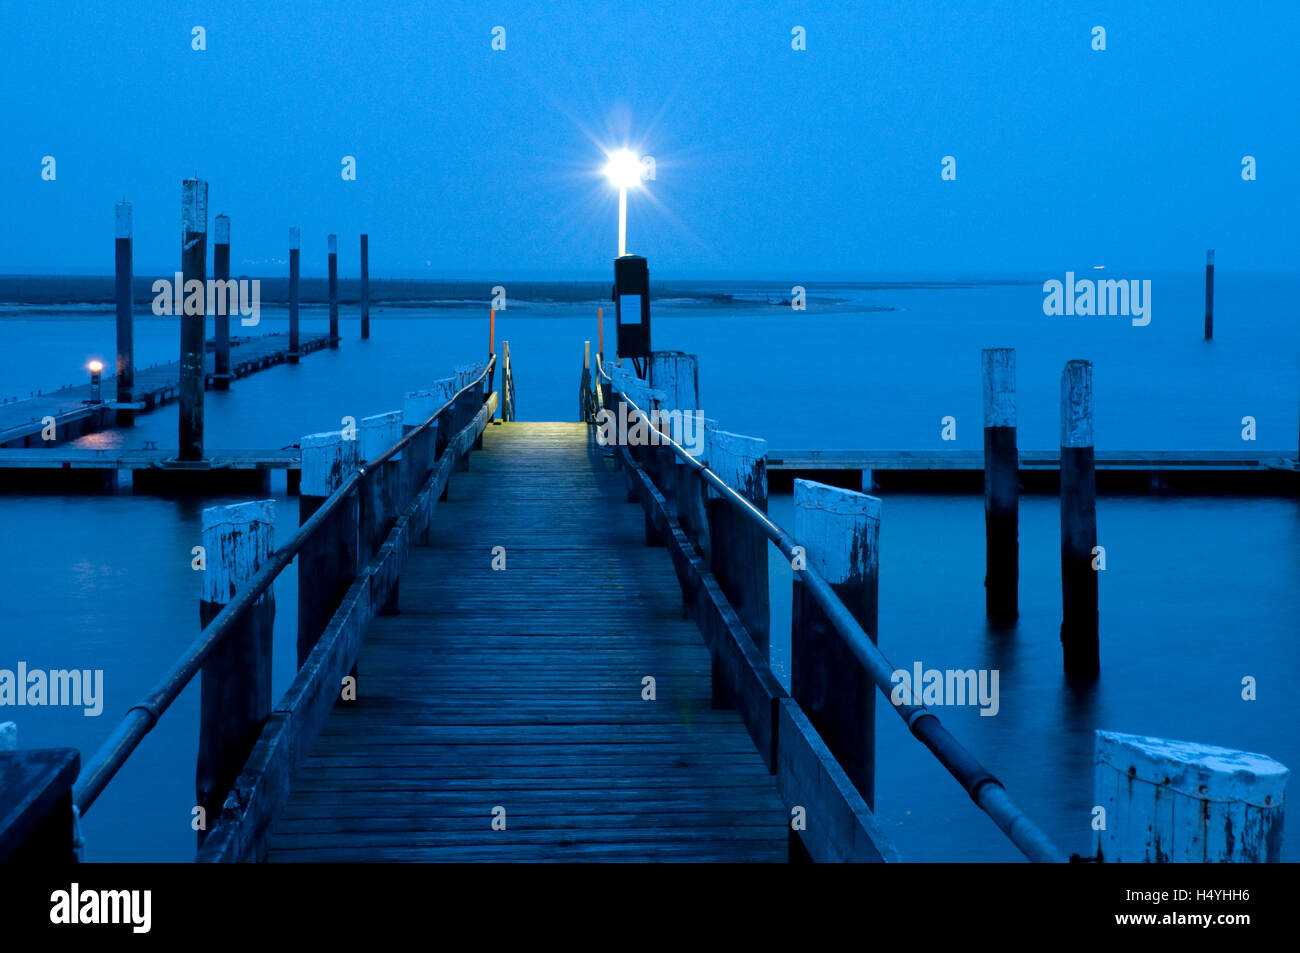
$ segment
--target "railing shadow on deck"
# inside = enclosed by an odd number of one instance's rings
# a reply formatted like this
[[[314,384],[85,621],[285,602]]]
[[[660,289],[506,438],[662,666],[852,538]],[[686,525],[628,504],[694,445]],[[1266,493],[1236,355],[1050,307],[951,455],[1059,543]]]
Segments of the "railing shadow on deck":
[[[398,580],[409,546],[427,543],[431,515],[454,469],[461,469],[496,410],[499,396],[488,385],[497,362],[494,354],[485,364],[467,365],[431,390],[407,396],[407,407],[437,407],[386,449],[365,460],[356,440],[345,454],[337,433],[319,436],[333,439],[326,491],[304,484],[300,497],[301,528],[287,544],[256,559],[244,558],[246,576],[226,604],[202,603],[203,630],[144,700],[133,706],[81,772],[71,794],[75,813],[84,815],[158,720],[197,673],[204,673],[197,789],[208,822],[199,833],[198,861],[251,861],[265,858],[265,836],[287,798],[289,781],[335,702],[354,667],[368,622],[376,615],[394,609]],[[290,687],[270,711],[270,626],[265,617],[273,582],[297,557],[299,566],[298,672]],[[246,699],[235,713],[216,703],[231,698]],[[507,345],[502,382],[513,392]],[[396,428],[397,413],[369,419]],[[230,547],[248,557],[253,547],[235,540]]]
[[[580,386],[579,415],[593,425],[599,418],[642,422],[654,440],[599,442],[626,476],[629,502],[640,502],[645,511],[647,543],[665,545],[674,562],[687,614],[695,620],[712,656],[714,704],[737,709],[792,814],[791,859],[821,861],[898,861],[900,855],[867,803],[874,794],[874,721],[850,725],[841,709],[839,725],[829,724],[825,709],[814,718],[831,731],[826,741],[804,708],[810,699],[791,697],[772,672],[767,658],[766,597],[754,613],[737,566],[714,556],[727,550],[730,536],[752,531],[773,544],[793,568],[797,589],[794,627],[819,627],[823,646],[847,655],[871,683],[888,697],[895,688],[891,676],[895,669],[800,544],[750,500],[679,443],[681,429],[665,434],[656,415],[666,396],[616,365],[605,366],[597,354],[593,366],[588,348]],[[1012,800],[1000,781],[958,742],[925,705],[890,704],[910,729],[1029,861],[1064,862],[1066,856]],[[766,595],[766,560],[760,570],[750,567]],[[863,747],[870,762],[862,771]]]

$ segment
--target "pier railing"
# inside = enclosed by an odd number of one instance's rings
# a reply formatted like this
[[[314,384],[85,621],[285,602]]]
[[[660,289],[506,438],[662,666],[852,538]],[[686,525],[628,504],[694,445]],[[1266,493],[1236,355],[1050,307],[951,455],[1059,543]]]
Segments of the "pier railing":
[[[710,429],[709,446],[726,458],[725,470],[739,489],[681,444],[683,414],[673,417],[667,434],[654,414],[672,400],[619,367],[607,369],[597,354],[593,375],[585,358],[580,412],[593,424],[602,410],[605,425],[624,416],[612,408],[625,403],[627,422],[644,424],[642,440],[619,440],[612,452],[627,476],[630,501],[639,500],[645,509],[647,542],[669,546],[689,613],[696,619],[712,655],[715,704],[736,707],[772,773],[792,814],[791,855],[803,853],[815,860],[897,860],[897,853],[869,808],[874,800],[874,722],[870,697],[843,698],[844,673],[810,670],[849,656],[869,682],[890,698],[895,668],[862,623],[864,617],[875,630],[875,535],[878,530],[878,502],[862,494],[823,487],[841,499],[818,500],[818,509],[866,514],[852,539],[798,539],[766,516],[766,468],[743,445],[751,439]],[[1032,862],[1061,862],[1067,858],[1038,825],[1017,806],[999,780],[959,743],[926,705],[890,703],[890,707],[1018,849]],[[768,660],[766,546],[769,541],[790,564],[796,577],[792,639],[795,692],[787,693],[772,672]],[[847,552],[858,561],[834,584],[816,567],[829,565],[818,545]],[[754,536],[761,540],[763,559],[748,559]],[[754,502],[756,483],[761,483],[761,507]]]
[[[271,550],[267,511],[232,512],[224,522],[205,526],[204,543],[216,542],[225,558],[216,586],[204,586],[203,630],[149,693],[129,711],[81,772],[73,791],[74,809],[84,815],[196,673],[204,673],[196,814],[210,823],[198,824],[201,860],[257,860],[265,831],[282,805],[289,775],[335,700],[348,701],[349,676],[355,693],[355,658],[368,620],[394,606],[398,578],[409,544],[426,542],[432,510],[454,467],[459,469],[497,407],[497,394],[484,391],[496,363],[495,355],[487,363],[463,367],[430,390],[407,395],[406,417],[418,421],[389,445],[385,438],[399,432],[401,413],[363,419],[360,440],[336,432],[304,438],[299,530],[285,546]],[[275,608],[270,593],[277,576],[297,558],[299,562],[298,676],[273,711],[270,704],[270,640]],[[252,503],[222,509],[236,511],[269,505]],[[237,706],[219,703],[242,698]]]

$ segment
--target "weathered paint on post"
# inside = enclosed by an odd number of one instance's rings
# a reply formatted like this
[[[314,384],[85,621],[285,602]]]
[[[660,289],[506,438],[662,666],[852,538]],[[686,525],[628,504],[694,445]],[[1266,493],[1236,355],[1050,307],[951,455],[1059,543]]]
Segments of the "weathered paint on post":
[[[711,542],[712,572],[743,623],[762,658],[769,659],[770,604],[768,586],[768,540],[758,527],[738,512],[715,491],[711,491],[708,506],[709,537]],[[763,512],[768,510],[767,441],[706,427],[706,454],[711,470],[725,483]]]
[[[367,340],[370,336],[369,281],[368,254],[368,234],[363,233],[360,237],[360,302],[361,338]]]
[[[184,288],[189,288],[192,281],[199,282],[199,305],[196,309],[189,306],[187,294],[180,297],[187,302],[181,309],[179,394],[178,459],[185,462],[196,462],[204,459],[204,395],[205,391],[207,211],[208,183],[197,179],[186,179],[182,184],[182,215],[183,221],[181,267]]]
[[[1208,745],[1098,730],[1095,734],[1095,805],[1104,809],[1104,828],[1097,831],[1098,859],[1107,862],[1175,862],[1198,863],[1279,861],[1282,849],[1285,788],[1290,770],[1266,755]]]
[[[299,597],[298,602],[298,666],[305,661],[356,575],[359,556],[359,494],[353,492],[304,545],[298,556]],[[359,441],[345,439],[339,431],[304,436],[301,440],[300,525],[308,520],[325,501],[355,472],[359,465]]]
[[[403,478],[405,470],[401,451],[377,467],[369,462],[378,458],[401,439],[403,428],[403,414],[401,410],[363,418],[358,425],[360,441],[360,461],[365,466],[366,474],[362,487],[361,512],[361,538],[365,546],[361,554],[363,562],[369,562],[377,553],[398,515],[407,493]]]
[[[1015,350],[1010,348],[982,349],[984,432],[984,480],[986,539],[986,615],[992,621],[1004,624],[1014,622],[1018,615],[1018,515],[1019,485],[1015,388],[1016,380]]]
[[[329,331],[329,346],[334,349],[338,348],[340,339],[339,332],[338,289],[337,236],[332,234],[327,236],[328,260]]]
[[[399,410],[362,418],[358,426],[361,442],[360,455],[363,462],[375,459],[399,441],[403,435],[404,425],[404,411]],[[401,452],[395,454],[394,459],[401,459]]]
[[[226,796],[242,768],[272,707],[272,653],[275,606],[273,592],[270,588],[243,615],[205,659],[201,673],[200,733],[196,772],[196,804],[206,811],[207,825],[198,831],[199,844],[220,812]],[[206,553],[206,566],[201,579],[200,621],[205,628],[249,583],[274,552],[274,500],[206,508],[202,515],[202,543]]]
[[[1207,251],[1205,273],[1205,309],[1204,338],[1210,341],[1213,337],[1214,283],[1215,253],[1212,249]]]
[[[1093,429],[1092,364],[1086,361],[1076,360],[1066,363],[1061,380],[1060,507],[1063,616],[1060,635],[1067,675],[1084,678],[1095,677],[1099,671],[1099,633],[1098,572],[1093,568],[1097,543],[1096,518],[1095,455]]]
[[[214,316],[214,326],[215,344],[213,385],[215,390],[228,390],[231,382],[230,351],[230,309],[231,297],[227,292],[219,296],[220,303]],[[214,221],[214,237],[213,262],[214,280],[218,282],[228,282],[230,277],[230,218],[219,214]]]
[[[868,805],[874,810],[875,726],[875,685],[796,574],[793,586],[791,649],[791,693]],[[878,637],[879,542],[881,501],[871,496],[798,478],[794,483],[795,510],[794,537],[803,549],[807,567],[816,570],[828,583],[874,643]]]
[[[678,351],[657,351],[652,353],[649,371],[649,384],[651,388],[665,392],[664,409],[682,411],[699,409],[698,370],[698,356]]]
[[[289,231],[289,330],[290,338],[287,362],[291,364],[300,363],[300,227],[291,227]]]
[[[675,442],[682,443],[686,427],[690,426],[693,434],[696,423],[694,415],[699,409],[698,382],[698,360],[696,356],[677,351],[656,351],[651,356],[649,372],[650,386],[664,395],[659,409],[667,412],[667,420],[661,422],[661,427]],[[685,464],[678,461],[675,453],[668,447],[662,447],[656,455],[659,487],[669,505],[671,513],[675,516],[678,499],[677,484],[683,477]]]
[[[134,384],[133,313],[132,283],[133,279],[133,212],[131,203],[121,202],[115,207],[115,288],[116,310],[116,400],[120,403],[131,403]],[[134,421],[134,412],[130,410],[117,410],[116,421],[119,426],[131,426]]]

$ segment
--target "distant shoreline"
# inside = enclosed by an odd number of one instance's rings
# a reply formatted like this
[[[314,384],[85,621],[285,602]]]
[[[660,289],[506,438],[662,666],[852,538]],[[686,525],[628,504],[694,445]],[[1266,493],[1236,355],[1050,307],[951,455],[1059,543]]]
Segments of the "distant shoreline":
[[[828,294],[836,290],[889,291],[1036,284],[1024,279],[929,281],[787,281],[726,279],[715,281],[651,281],[651,297],[668,306],[751,308],[787,305],[794,285],[806,287],[808,300],[839,304],[851,300]],[[491,301],[494,286],[504,287],[508,301],[544,304],[609,304],[612,285],[601,281],[472,281],[461,279],[370,279],[371,305],[393,308],[482,308]],[[79,308],[111,310],[115,302],[113,276],[0,275],[0,310],[18,308]],[[288,278],[279,275],[261,279],[261,300],[264,305],[288,305]],[[299,282],[302,305],[326,304],[329,296],[326,278],[304,278]],[[159,276],[135,276],[132,294],[138,308],[153,299],[152,284]],[[339,279],[339,303],[355,306],[359,300],[359,279]]]

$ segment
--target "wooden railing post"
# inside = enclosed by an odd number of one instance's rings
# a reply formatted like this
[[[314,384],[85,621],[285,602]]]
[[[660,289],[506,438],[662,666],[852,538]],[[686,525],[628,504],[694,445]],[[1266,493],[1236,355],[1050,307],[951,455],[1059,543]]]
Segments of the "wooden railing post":
[[[768,583],[768,539],[759,528],[713,490],[708,505],[709,538],[711,542],[711,569],[763,659],[769,660],[770,609]],[[707,458],[713,473],[762,512],[766,513],[768,502],[767,465],[767,442],[762,439],[706,428]]]
[[[196,779],[196,802],[207,822],[198,829],[198,841],[201,846],[208,828],[220,813],[226,796],[237,778],[272,707],[272,653],[275,612],[273,589],[268,589],[229,630],[204,661],[201,673],[201,707]],[[266,500],[204,509],[202,543],[207,560],[201,587],[200,623],[205,628],[249,583],[274,552],[274,500]]]
[[[791,693],[870,808],[874,809],[875,727],[875,688],[868,675],[796,574],[793,586],[791,649]],[[828,583],[873,642],[877,641],[880,499],[855,492],[797,478],[794,485],[795,507],[794,534],[808,568],[815,569]]]
[[[1009,347],[982,350],[984,429],[984,480],[986,535],[986,616],[999,624],[1013,623],[1018,616],[1018,512],[1019,490],[1015,382],[1016,373],[1015,350]]]
[[[363,557],[367,560],[375,555],[396,519],[402,506],[401,467],[401,452],[375,469],[367,465],[362,511],[362,538],[364,542]],[[363,418],[359,423],[360,460],[362,464],[377,458],[401,439],[403,423],[403,411],[395,411]]]
[[[666,421],[659,425],[674,440],[680,444],[683,439],[685,417],[690,414],[693,419],[699,408],[698,385],[698,361],[696,356],[677,351],[661,351],[652,353],[649,370],[651,388],[662,393],[663,397],[660,409],[666,413]],[[657,455],[658,486],[666,500],[672,515],[676,516],[678,494],[677,485],[684,464],[679,462],[675,453],[670,447],[661,447]]]
[[[1097,834],[1098,859],[1105,862],[1259,863],[1281,861],[1285,788],[1290,770],[1268,756],[1237,750],[1152,737],[1095,731],[1095,804],[1104,810]]]
[[[1066,364],[1061,380],[1060,502],[1063,615],[1060,637],[1063,646],[1065,671],[1068,676],[1090,678],[1099,674],[1099,630],[1098,573],[1094,566],[1097,542],[1096,523],[1095,456],[1093,429],[1092,367],[1090,362],[1075,359]]]
[[[305,542],[298,556],[298,667],[306,660],[357,574],[359,555],[359,493],[349,495],[311,538]],[[316,511],[357,469],[359,452],[358,441],[345,439],[339,431],[303,436],[301,443],[300,525],[308,520]]]
[[[508,341],[503,341],[502,356],[502,383],[501,394],[502,422],[511,422],[515,420],[515,395],[509,345]]]

